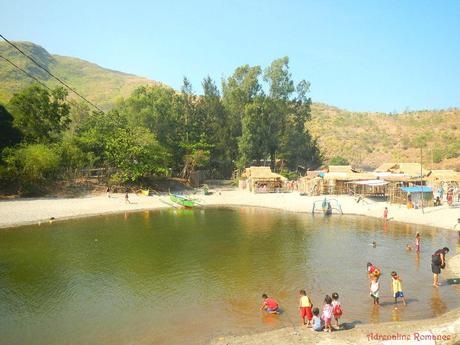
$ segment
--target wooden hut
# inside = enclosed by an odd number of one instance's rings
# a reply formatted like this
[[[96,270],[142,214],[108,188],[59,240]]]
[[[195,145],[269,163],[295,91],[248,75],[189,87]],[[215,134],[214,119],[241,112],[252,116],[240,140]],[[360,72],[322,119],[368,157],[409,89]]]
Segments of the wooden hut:
[[[427,184],[431,186],[435,190],[441,187],[460,187],[460,173],[453,170],[432,170],[427,177]]]
[[[287,179],[279,174],[273,173],[269,167],[264,167],[252,166],[245,169],[244,173],[241,176],[242,179],[246,181],[245,188],[250,191],[256,193],[263,193],[278,192],[283,190],[284,183]]]
[[[390,195],[390,203],[407,204],[408,208],[418,208],[422,207],[422,201],[424,206],[432,206],[433,200],[433,191],[431,187],[427,186],[412,186],[410,187],[400,187],[396,190]]]

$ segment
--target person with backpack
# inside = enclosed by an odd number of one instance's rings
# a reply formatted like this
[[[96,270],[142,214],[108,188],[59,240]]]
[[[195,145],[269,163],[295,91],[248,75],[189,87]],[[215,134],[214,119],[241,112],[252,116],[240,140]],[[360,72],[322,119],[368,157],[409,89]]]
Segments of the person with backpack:
[[[341,306],[341,304],[338,299],[339,299],[339,297],[338,293],[334,292],[333,294],[332,292],[332,301],[333,315],[336,322],[336,328],[339,329],[340,329],[339,320],[343,313]]]

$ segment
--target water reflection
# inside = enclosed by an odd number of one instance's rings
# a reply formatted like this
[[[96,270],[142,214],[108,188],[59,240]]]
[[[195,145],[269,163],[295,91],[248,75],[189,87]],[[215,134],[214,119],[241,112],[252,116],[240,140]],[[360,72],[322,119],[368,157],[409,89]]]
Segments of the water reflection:
[[[432,293],[430,303],[432,314],[434,316],[438,316],[444,313],[448,310],[447,306],[441,298],[440,293],[440,288],[436,288],[432,287]]]

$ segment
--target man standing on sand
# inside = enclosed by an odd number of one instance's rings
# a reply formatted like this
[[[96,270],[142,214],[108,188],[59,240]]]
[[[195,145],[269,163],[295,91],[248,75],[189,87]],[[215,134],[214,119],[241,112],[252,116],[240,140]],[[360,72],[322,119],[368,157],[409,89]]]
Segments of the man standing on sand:
[[[433,286],[435,287],[439,287],[439,274],[441,273],[441,269],[445,269],[445,255],[449,252],[449,248],[445,247],[444,248],[437,250],[432,256],[432,264],[431,264],[433,276]]]

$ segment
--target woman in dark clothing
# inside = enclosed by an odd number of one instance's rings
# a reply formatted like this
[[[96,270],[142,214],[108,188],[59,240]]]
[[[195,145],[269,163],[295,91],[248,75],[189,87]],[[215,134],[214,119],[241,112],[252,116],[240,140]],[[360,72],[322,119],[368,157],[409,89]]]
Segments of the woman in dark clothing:
[[[431,264],[433,275],[434,273],[433,280],[433,286],[438,287],[439,285],[439,279],[438,277],[441,272],[442,271],[440,270],[445,268],[445,256],[449,251],[450,250],[446,247],[443,248],[438,250],[432,255],[432,264]]]

